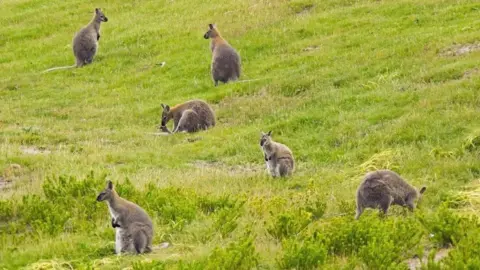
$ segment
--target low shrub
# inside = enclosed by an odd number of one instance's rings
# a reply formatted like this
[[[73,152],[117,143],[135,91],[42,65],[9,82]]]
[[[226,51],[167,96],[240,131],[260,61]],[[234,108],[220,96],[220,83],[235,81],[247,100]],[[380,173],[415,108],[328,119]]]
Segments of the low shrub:
[[[282,244],[283,248],[283,254],[281,258],[277,260],[277,264],[279,268],[284,269],[313,269],[323,265],[326,261],[328,254],[327,248],[323,242],[317,237],[317,233],[314,233],[313,236],[306,239],[302,241],[298,239],[293,238],[293,239],[284,240]]]
[[[288,212],[282,213],[274,217],[274,219],[267,228],[267,232],[276,239],[279,240],[293,236],[297,235],[299,233],[312,222],[312,214],[302,209],[292,210]]]
[[[196,269],[200,270],[221,269],[255,269],[259,264],[259,256],[255,249],[253,237],[250,232],[247,232],[245,236],[241,237],[239,240],[232,242],[225,248],[218,247],[213,250],[208,257],[200,260],[188,263],[182,262],[179,263],[179,269]]]

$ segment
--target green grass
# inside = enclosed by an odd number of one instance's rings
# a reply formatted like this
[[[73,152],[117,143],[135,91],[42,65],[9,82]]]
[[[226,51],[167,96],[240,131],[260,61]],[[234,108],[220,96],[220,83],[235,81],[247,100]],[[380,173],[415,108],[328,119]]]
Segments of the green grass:
[[[372,1],[365,0],[215,1],[105,1],[100,6],[110,20],[102,25],[99,51],[93,64],[82,68],[39,74],[47,68],[74,64],[71,43],[74,33],[89,21],[99,2],[3,0],[0,4],[0,165],[4,178],[13,182],[0,191],[0,269],[55,267],[159,269],[264,269],[295,268],[300,269],[407,268],[403,261],[449,244],[454,249],[441,265],[430,260],[428,269],[479,267],[478,206],[462,209],[476,192],[460,192],[480,180],[480,101],[479,50],[456,56],[443,54],[451,47],[480,42],[479,1],[428,0]],[[155,220],[155,245],[167,240],[174,246],[142,256],[113,256],[113,235],[106,205],[94,202],[106,179],[114,180],[123,196],[143,206]],[[414,215],[394,206],[387,220],[379,218],[376,211],[367,211],[360,220],[353,223],[355,192],[365,172],[381,168],[394,169],[416,186],[427,185],[427,191]],[[153,136],[160,119],[161,103],[173,105],[197,97],[211,103],[217,115],[217,126],[205,132],[167,136]],[[241,53],[244,79],[263,79],[214,87],[209,74],[210,54],[208,41],[201,37],[213,21],[227,40]],[[261,131],[273,130],[273,138],[291,147],[298,165],[293,177],[286,180],[271,179],[264,170],[263,156],[258,144]],[[39,154],[25,153],[25,148],[48,150]],[[20,164],[21,170],[12,170],[9,164]],[[155,64],[166,61],[163,69]]]

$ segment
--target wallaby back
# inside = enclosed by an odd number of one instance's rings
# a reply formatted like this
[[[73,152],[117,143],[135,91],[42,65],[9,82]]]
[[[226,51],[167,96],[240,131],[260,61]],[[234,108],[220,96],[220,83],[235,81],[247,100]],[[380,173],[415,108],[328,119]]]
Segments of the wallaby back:
[[[396,173],[390,170],[379,170],[373,172],[367,173],[362,182],[357,190],[357,214],[356,218],[360,218],[359,217],[365,208],[381,208],[385,214],[391,204],[406,206],[412,211],[415,206],[415,202],[425,190],[425,186],[419,192]]]
[[[184,103],[175,106],[171,108],[167,105],[162,105],[163,109],[162,116],[162,127],[165,127],[168,122],[173,118],[174,124],[174,132],[179,132],[184,131],[191,132],[195,132],[199,130],[204,130],[216,125],[215,115],[213,110],[205,101],[199,100],[191,100]]]
[[[219,81],[225,83],[229,81],[233,81],[237,80],[240,76],[241,72],[241,62],[240,57],[238,53],[221,35],[217,28],[213,24],[209,24],[209,29],[204,36],[205,39],[211,38],[211,43],[210,47],[212,52],[212,61],[211,68],[212,78],[216,87]]]

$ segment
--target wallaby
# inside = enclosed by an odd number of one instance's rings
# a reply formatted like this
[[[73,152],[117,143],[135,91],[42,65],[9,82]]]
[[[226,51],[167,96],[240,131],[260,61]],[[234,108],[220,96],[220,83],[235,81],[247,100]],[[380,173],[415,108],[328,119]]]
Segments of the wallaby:
[[[211,68],[212,78],[214,82],[215,86],[217,86],[219,81],[226,83],[229,81],[233,81],[237,80],[240,76],[241,70],[241,62],[240,57],[236,50],[232,47],[229,44],[220,34],[220,33],[214,24],[209,24],[209,29],[204,35],[205,40],[211,38],[211,43],[210,47],[212,52],[212,61]]]
[[[426,189],[426,187],[422,187],[419,192],[396,173],[390,170],[378,170],[373,172],[367,173],[357,191],[357,207],[355,219],[358,219],[363,212],[365,208],[380,208],[384,215],[386,215],[390,205],[395,204],[393,205],[407,206],[412,212],[415,207],[415,201],[420,198]]]
[[[111,215],[111,225],[116,231],[115,251],[118,254],[126,252],[139,254],[142,253],[151,252],[152,248],[153,228],[152,221],[144,209],[129,201],[120,197],[113,188],[113,183],[109,180],[106,187],[97,197],[96,201],[106,201]]]
[[[216,125],[214,110],[204,101],[200,100],[192,100],[181,104],[179,104],[171,108],[169,105],[161,104],[162,108],[161,130],[168,133],[185,132],[195,132],[201,130],[205,130]],[[166,125],[172,118],[174,122],[173,132],[169,131]]]
[[[107,22],[108,18],[104,14],[98,7],[95,10],[94,16],[90,23],[79,31],[75,36],[73,40],[73,52],[75,56],[76,60],[76,64],[69,66],[51,68],[44,71],[44,73],[55,70],[63,69],[67,69],[77,67],[81,67],[92,62],[97,50],[98,46],[98,42],[100,38],[100,26],[101,22]]]
[[[277,142],[274,142],[271,137],[272,131],[270,131],[267,133],[261,132],[260,145],[264,154],[264,158],[266,163],[267,168],[273,177],[282,177],[289,176],[293,173],[295,165],[294,164],[294,159],[292,151],[285,145]]]

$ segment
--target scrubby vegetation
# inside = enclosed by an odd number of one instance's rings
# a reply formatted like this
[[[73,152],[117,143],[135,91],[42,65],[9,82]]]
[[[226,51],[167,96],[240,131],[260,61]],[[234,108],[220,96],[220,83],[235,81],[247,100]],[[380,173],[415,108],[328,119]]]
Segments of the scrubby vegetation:
[[[414,262],[423,269],[480,269],[480,223],[479,219],[480,141],[479,12],[480,4],[475,1],[402,0],[398,1],[339,0],[323,1],[133,1],[101,5],[109,21],[103,25],[99,52],[93,64],[84,68],[40,74],[45,68],[74,64],[70,44],[75,31],[88,22],[97,3],[72,1],[36,1],[10,0],[0,2],[0,101],[0,269],[120,269],[406,269]],[[117,193],[145,208],[155,224],[154,252],[139,256],[114,256],[114,234],[106,205],[94,200],[108,179],[115,182]],[[414,213],[394,205],[385,219],[370,208],[355,222],[355,191],[367,170],[393,169],[414,185],[428,188]],[[174,104],[200,97],[214,106],[218,124],[208,131],[170,136],[154,136],[160,120],[161,103]],[[216,23],[224,36],[241,53],[244,72],[241,79],[262,79],[213,87],[209,74],[210,54],[208,42],[202,37],[209,23]],[[290,146],[296,159],[296,171],[290,179],[273,179],[267,174],[259,144],[260,131],[274,130],[276,140]],[[160,249],[162,241],[172,246]],[[448,250],[440,260],[436,254]]]

